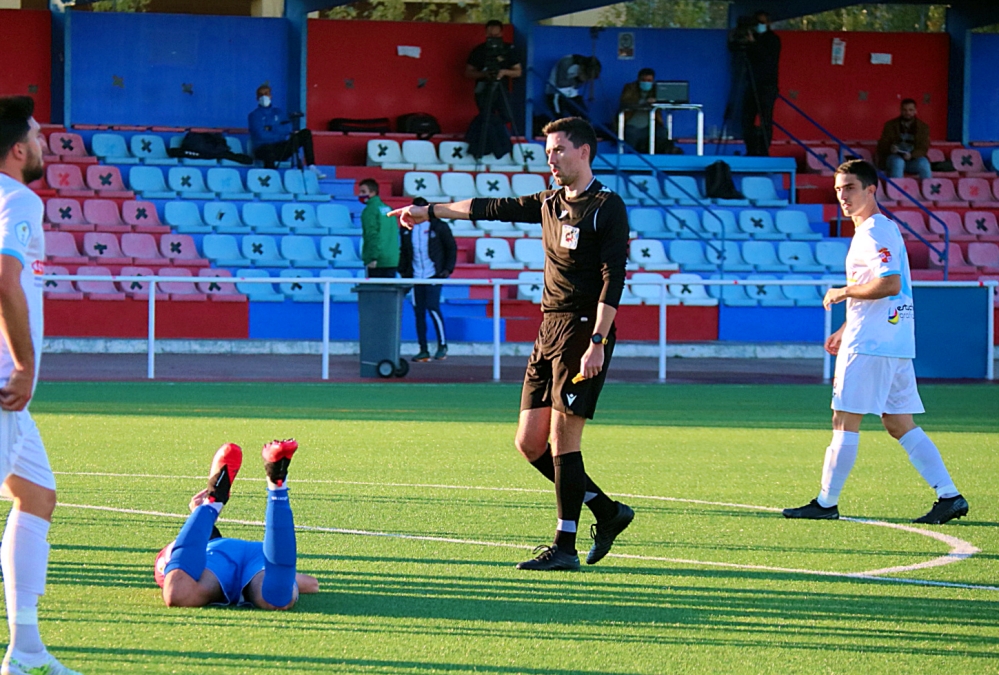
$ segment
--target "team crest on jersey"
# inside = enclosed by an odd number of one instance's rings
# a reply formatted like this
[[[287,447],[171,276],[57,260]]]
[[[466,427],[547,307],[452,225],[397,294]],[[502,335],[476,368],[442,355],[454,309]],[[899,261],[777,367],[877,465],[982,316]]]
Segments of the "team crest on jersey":
[[[878,250],[879,257],[882,263],[887,263],[891,262],[892,258],[891,252],[888,248],[884,247]]]
[[[22,221],[15,226],[15,232],[17,240],[24,246],[27,246],[31,237],[31,227],[28,221]]]

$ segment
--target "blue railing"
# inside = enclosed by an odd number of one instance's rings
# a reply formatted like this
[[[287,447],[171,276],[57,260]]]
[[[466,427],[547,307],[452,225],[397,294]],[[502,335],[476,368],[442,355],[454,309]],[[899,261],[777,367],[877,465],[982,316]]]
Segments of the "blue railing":
[[[925,213],[928,217],[941,225],[944,234],[943,249],[939,250],[934,244],[915,231],[906,223],[897,218],[891,209],[881,206],[882,210],[899,225],[928,247],[930,251],[937,254],[943,266],[943,276],[946,281],[949,275],[949,250],[950,240],[949,227],[941,218],[931,211],[918,199],[902,188],[878,168],[878,176],[892,186],[911,201],[916,207]],[[781,100],[815,127],[837,145],[839,164],[844,160],[844,150],[849,156],[860,157],[858,153],[820,124],[794,103],[782,94],[777,94]],[[831,165],[824,156],[817,153],[778,122],[773,121],[773,125],[831,170],[835,171],[837,167]]]

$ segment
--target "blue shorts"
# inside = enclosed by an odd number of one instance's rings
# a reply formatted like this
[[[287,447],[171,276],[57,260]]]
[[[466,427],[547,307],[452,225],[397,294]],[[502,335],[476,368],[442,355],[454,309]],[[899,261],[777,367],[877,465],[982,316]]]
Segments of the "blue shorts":
[[[221,537],[209,541],[207,548],[207,569],[213,573],[219,582],[228,604],[233,605],[252,604],[243,596],[243,592],[254,576],[265,569],[265,561],[262,542],[253,542],[237,539]]]

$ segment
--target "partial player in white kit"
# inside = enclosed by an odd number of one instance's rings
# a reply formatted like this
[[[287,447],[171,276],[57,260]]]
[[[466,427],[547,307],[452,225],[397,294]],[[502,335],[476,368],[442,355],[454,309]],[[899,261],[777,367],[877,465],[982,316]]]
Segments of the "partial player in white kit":
[[[912,360],[915,356],[914,312],[910,272],[905,246],[897,225],[880,213],[875,196],[878,178],[875,167],[862,160],[851,160],[839,166],[835,175],[835,189],[844,215],[851,217],[856,228],[846,260],[848,286],[829,289],[824,298],[824,307],[847,301],[846,323],[826,340],[825,350],[837,357],[833,388],[833,441],[826,450],[819,496],[807,505],[782,511],[786,518],[837,519],[839,496],[857,457],[861,419],[866,414],[879,415],[886,430],[902,445],[915,469],[936,492],[938,499],[929,512],[912,522],[941,524],[968,514],[969,504],[956,488],[935,445],[913,420],[913,415],[925,412],[918,393]]]
[[[39,634],[37,612],[39,596],[44,594],[49,551],[47,536],[56,502],[55,482],[40,435],[27,409],[37,378],[43,335],[43,295],[41,277],[44,262],[43,203],[26,185],[44,175],[38,123],[33,119],[33,100],[27,97],[0,98],[0,337],[0,465],[4,495],[13,499],[0,548],[6,606],[11,639],[0,669],[1,675],[80,675],[60,664],[46,649]]]

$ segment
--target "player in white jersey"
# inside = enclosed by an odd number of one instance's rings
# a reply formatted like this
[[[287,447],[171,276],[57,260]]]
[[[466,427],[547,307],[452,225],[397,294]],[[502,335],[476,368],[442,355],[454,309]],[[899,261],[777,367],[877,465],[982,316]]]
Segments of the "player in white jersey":
[[[0,669],[1,675],[79,675],[50,656],[40,638],[37,616],[38,598],[44,593],[49,550],[47,536],[56,501],[55,482],[40,435],[27,409],[36,383],[43,336],[42,275],[44,258],[43,203],[26,185],[44,175],[38,123],[33,119],[33,100],[26,97],[0,98],[0,338],[0,469],[3,493],[13,500],[0,548],[6,606],[11,639]]]
[[[967,514],[970,506],[956,488],[935,445],[913,421],[913,415],[925,412],[918,393],[912,360],[915,356],[914,315],[910,271],[905,246],[896,224],[880,213],[875,196],[878,178],[875,167],[862,160],[851,160],[839,166],[835,175],[835,188],[843,213],[852,219],[856,228],[846,260],[848,286],[828,290],[823,303],[827,310],[834,304],[847,301],[846,322],[826,340],[825,350],[837,357],[833,387],[833,441],[826,450],[819,496],[807,505],[782,511],[786,518],[837,519],[839,496],[857,457],[860,424],[864,414],[878,415],[889,434],[901,443],[915,469],[936,492],[938,499],[928,513],[912,521],[938,525]]]

